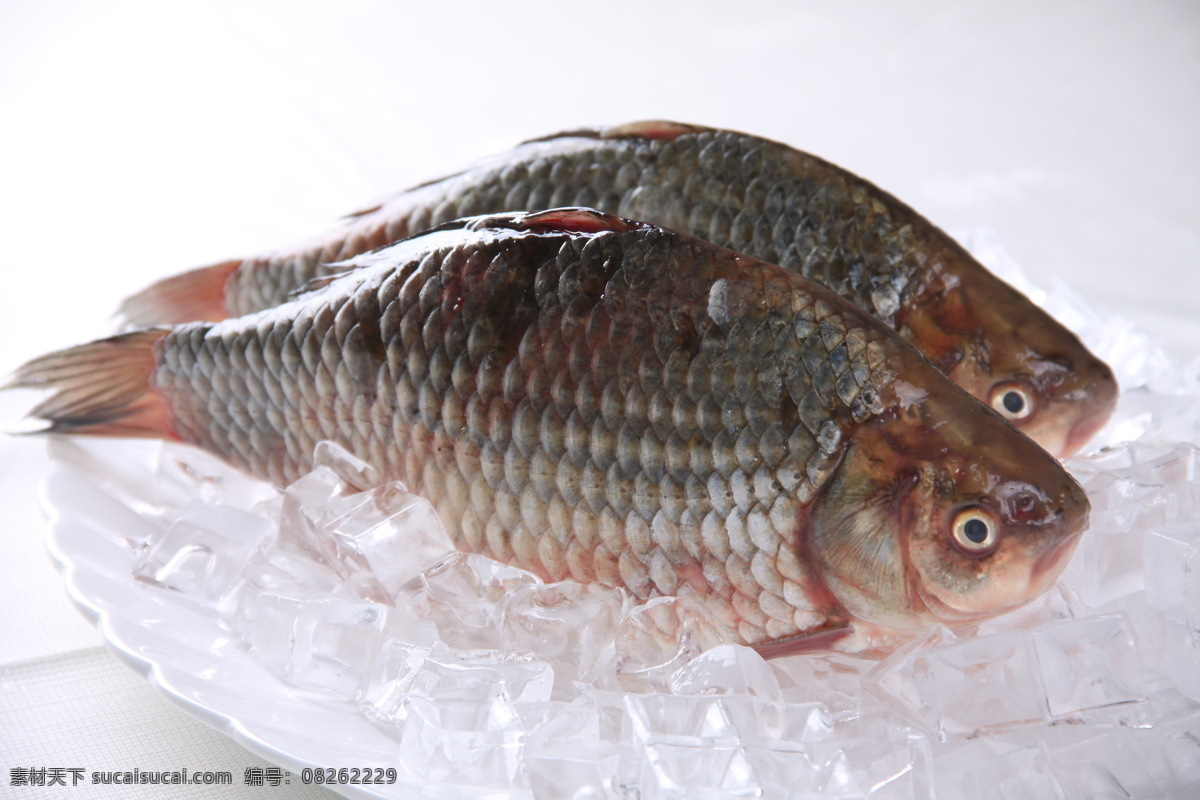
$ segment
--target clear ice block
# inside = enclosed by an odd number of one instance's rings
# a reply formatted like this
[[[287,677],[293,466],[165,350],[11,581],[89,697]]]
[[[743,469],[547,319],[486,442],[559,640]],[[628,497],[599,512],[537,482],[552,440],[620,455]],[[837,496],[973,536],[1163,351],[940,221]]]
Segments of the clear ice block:
[[[1050,713],[1057,718],[1083,711],[1135,703],[1145,699],[1133,628],[1124,614],[1109,614],[1057,623],[1034,631],[1030,634],[1035,650]]]
[[[651,692],[670,691],[670,684],[675,672],[705,650],[724,642],[721,626],[714,621],[702,601],[694,596],[659,597],[633,607],[621,621],[616,633],[617,670],[619,683],[628,691]]]
[[[549,714],[543,722],[529,731],[525,751],[525,763],[533,796],[540,798],[574,798],[578,800],[597,800],[614,796],[613,778],[618,768],[619,744],[613,737],[607,737],[599,708],[587,698],[579,697]]]
[[[576,694],[575,681],[593,684],[612,683],[615,676],[615,659],[614,634],[628,599],[623,592],[595,584],[585,585],[569,581],[550,584],[531,584],[520,586],[505,597],[502,607],[501,648],[528,651],[555,665],[555,699],[565,699]]]
[[[134,565],[134,574],[139,580],[200,597],[214,604],[220,604],[237,585],[241,569],[272,532],[271,522],[263,517],[225,505],[196,500],[187,506],[182,513],[162,534],[147,541]]]
[[[520,717],[501,685],[490,683],[464,688],[453,696],[429,697],[410,695],[404,702],[404,726],[398,751],[399,761],[413,774],[433,785],[458,785],[494,789],[524,789],[528,786],[523,761],[525,733]]]
[[[1187,626],[1195,638],[1196,645],[1200,649],[1200,522],[1189,525],[1178,525],[1161,528],[1151,532],[1145,539],[1145,559],[1147,575],[1147,597],[1149,604],[1165,613],[1169,618]]]
[[[958,743],[943,750],[935,757],[937,793],[939,797],[966,798],[973,800],[1067,800],[1064,791],[1051,770],[1050,753],[1044,741],[1024,742],[1007,741],[1002,737],[983,737]]]
[[[739,645],[725,644],[705,651],[683,665],[672,675],[670,684],[673,694],[687,695],[745,694],[776,702],[784,701],[777,676],[766,660],[751,648]]]
[[[392,638],[384,644],[383,652],[359,703],[372,719],[389,724],[404,723],[407,712],[406,700],[411,696],[430,697],[442,700],[471,698],[479,686],[492,686],[517,708],[523,705],[544,703],[550,700],[555,675],[550,665],[528,653],[491,650],[457,650],[439,642],[431,646],[414,645]]]
[[[496,649],[500,647],[504,602],[507,596],[522,587],[541,583],[536,576],[518,568],[500,563],[481,555],[456,552],[422,573],[420,578],[426,593],[432,618],[444,642],[450,646],[462,649]]]
[[[1044,723],[1049,719],[1045,696],[1032,645],[1024,632],[1013,631],[989,636],[969,638],[928,649],[918,649],[902,659],[886,664],[872,678],[874,685],[911,719],[923,722],[940,741],[1023,725]]]
[[[781,771],[785,770],[792,789],[817,794],[838,777],[837,757],[831,758],[818,745],[829,736],[831,725],[823,706],[816,704],[796,706],[774,703],[747,696],[684,696],[656,695],[629,695],[625,698],[626,720],[617,777],[618,787],[636,787],[642,798],[684,798],[714,796],[778,796],[765,791],[778,782]]]
[[[364,679],[381,650],[388,614],[387,606],[376,603],[327,598],[306,600],[298,604],[293,631],[292,649],[288,671],[289,678],[297,685],[326,690],[346,698],[353,696],[362,686]]]

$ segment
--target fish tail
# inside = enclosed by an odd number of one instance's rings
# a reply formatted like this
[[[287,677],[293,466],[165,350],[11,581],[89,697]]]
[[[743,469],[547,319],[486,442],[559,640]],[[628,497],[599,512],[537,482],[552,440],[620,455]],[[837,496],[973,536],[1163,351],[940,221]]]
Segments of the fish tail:
[[[195,321],[219,321],[230,316],[226,303],[226,287],[229,276],[242,264],[241,260],[232,260],[190,270],[159,281],[124,300],[117,313],[127,325],[137,328]]]
[[[49,426],[34,433],[178,439],[172,430],[171,417],[166,401],[153,385],[153,375],[157,364],[156,347],[169,330],[161,328],[133,332],[50,353],[22,365],[0,389],[22,388],[49,391],[50,395],[27,415],[48,422]]]

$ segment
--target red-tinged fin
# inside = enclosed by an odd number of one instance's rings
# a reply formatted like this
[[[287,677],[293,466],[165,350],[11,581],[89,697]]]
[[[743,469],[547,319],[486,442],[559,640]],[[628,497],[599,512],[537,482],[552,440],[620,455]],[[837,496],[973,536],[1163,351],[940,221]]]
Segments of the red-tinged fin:
[[[658,140],[671,140],[685,134],[702,132],[710,129],[704,127],[664,120],[649,120],[625,124],[605,129],[601,133],[602,138],[610,139],[625,138],[636,138]]]
[[[230,316],[225,304],[226,285],[228,278],[242,262],[238,259],[192,270],[164,279],[129,297],[119,307],[118,314],[129,327],[141,328],[159,325],[179,324],[194,321],[219,321]]]
[[[51,391],[51,395],[28,414],[48,422],[50,426],[35,433],[179,439],[172,431],[169,411],[163,398],[153,387],[152,378],[156,365],[156,349],[160,340],[170,332],[166,329],[149,329],[116,336],[44,355],[20,367],[2,389],[24,388]]]
[[[847,623],[834,627],[821,629],[786,638],[753,645],[754,649],[765,659],[770,659],[802,654],[806,654],[830,651],[835,642],[850,633],[852,629]]]
[[[520,230],[527,230],[537,232],[594,233],[606,231],[627,232],[643,225],[614,215],[587,208],[559,208],[540,212],[514,215],[506,226]]]
[[[586,128],[560,132],[550,135],[527,140],[521,143],[523,145],[569,138],[606,139],[629,139],[634,138],[652,140],[670,140],[689,133],[697,133],[713,129],[705,127],[663,120],[649,120],[623,124],[607,128]]]

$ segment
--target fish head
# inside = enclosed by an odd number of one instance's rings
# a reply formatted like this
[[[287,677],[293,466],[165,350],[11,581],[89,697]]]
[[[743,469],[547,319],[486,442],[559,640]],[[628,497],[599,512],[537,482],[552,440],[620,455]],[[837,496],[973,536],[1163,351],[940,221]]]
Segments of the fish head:
[[[927,354],[950,379],[984,402],[1053,455],[1064,459],[1076,453],[1110,418],[1116,407],[1118,387],[1112,370],[1085,347],[1075,335],[1011,287],[981,269],[962,274],[939,273],[942,284],[933,291],[908,323],[912,329],[925,328],[920,334],[922,340],[943,343]]]
[[[1028,602],[1051,586],[1064,569],[1088,521],[1089,505],[1085,492],[1052,456],[1007,424],[997,414],[944,380],[932,380],[919,386],[898,380],[892,408],[852,433],[844,458],[812,510],[806,533],[806,544],[825,584],[841,606],[857,619],[891,628],[920,629],[934,623],[960,625],[1003,613]]]

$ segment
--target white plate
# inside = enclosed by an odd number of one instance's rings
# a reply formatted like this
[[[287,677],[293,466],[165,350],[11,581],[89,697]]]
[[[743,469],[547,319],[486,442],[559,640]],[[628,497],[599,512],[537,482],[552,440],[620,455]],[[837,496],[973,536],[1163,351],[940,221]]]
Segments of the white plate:
[[[191,600],[188,596],[140,582],[133,577],[138,527],[154,522],[131,517],[128,508],[105,493],[121,489],[103,485],[94,468],[84,470],[70,459],[83,454],[120,465],[144,464],[149,474],[159,445],[140,442],[52,442],[52,468],[43,486],[43,503],[50,517],[49,550],[60,566],[72,601],[97,624],[113,652],[185,711],[231,737],[251,751],[292,772],[290,780],[297,784],[304,768],[396,768],[398,742],[363,717],[352,704],[292,686],[257,663],[220,621],[216,612]],[[402,775],[394,785],[327,785],[332,790],[350,798],[386,798],[420,796],[445,799],[477,797],[475,792],[453,787],[436,788],[405,781]]]

